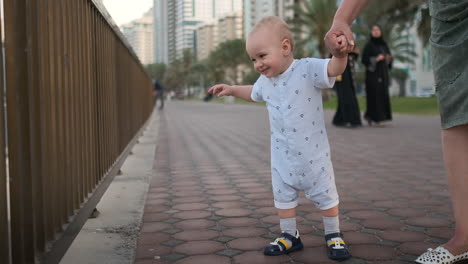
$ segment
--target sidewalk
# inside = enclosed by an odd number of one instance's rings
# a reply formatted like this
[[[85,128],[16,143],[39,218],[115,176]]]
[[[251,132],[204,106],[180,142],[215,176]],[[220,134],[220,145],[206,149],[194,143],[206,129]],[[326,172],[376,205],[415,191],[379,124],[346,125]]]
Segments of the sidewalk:
[[[153,172],[152,167],[159,128],[159,116],[154,113],[147,126],[121,167],[120,172],[115,177],[96,207],[100,211],[99,217],[87,220],[60,263],[65,264],[128,264],[133,262],[136,243],[141,223],[146,195]]]
[[[215,264],[232,263],[335,263],[326,258],[321,220],[318,210],[302,196],[298,210],[298,223],[305,249],[287,256],[267,257],[262,255],[261,249],[279,233],[279,220],[274,209],[270,183],[269,125],[265,107],[249,105],[225,105],[210,103],[182,102],[173,101],[161,112],[159,136],[155,157],[155,173],[151,180],[136,252],[135,264],[164,263]],[[454,226],[441,153],[439,120],[437,116],[423,117],[396,115],[394,122],[385,128],[366,127],[354,129],[327,127],[332,149],[332,157],[340,196],[341,228],[354,258],[340,263],[409,263],[429,247],[434,247],[450,238]],[[329,125],[333,113],[327,112],[327,121]]]

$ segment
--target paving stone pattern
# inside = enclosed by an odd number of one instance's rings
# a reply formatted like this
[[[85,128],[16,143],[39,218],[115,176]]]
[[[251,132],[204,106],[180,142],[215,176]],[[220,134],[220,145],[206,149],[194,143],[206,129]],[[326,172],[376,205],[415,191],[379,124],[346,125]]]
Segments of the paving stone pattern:
[[[158,263],[222,264],[227,263],[255,264],[268,263],[335,263],[327,259],[324,245],[323,228],[319,211],[302,194],[298,210],[298,225],[305,248],[299,252],[276,257],[263,256],[260,250],[279,233],[279,219],[274,208],[270,181],[269,126],[266,108],[255,105],[229,105],[193,102],[170,102],[161,114],[160,136],[155,156],[154,173],[147,197],[135,264]],[[453,232],[454,225],[441,154],[439,119],[435,116],[423,117],[395,115],[394,121],[385,128],[367,127],[356,129],[338,128],[326,125],[332,149],[332,156],[340,197],[341,229],[353,255],[352,259],[340,263],[409,263],[429,247],[435,247],[449,238]],[[329,124],[334,112],[326,112],[326,119]]]

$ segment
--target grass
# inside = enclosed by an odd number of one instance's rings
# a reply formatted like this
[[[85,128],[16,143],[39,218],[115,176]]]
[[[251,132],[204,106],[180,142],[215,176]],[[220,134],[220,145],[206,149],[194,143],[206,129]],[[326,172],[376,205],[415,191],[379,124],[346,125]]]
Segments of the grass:
[[[436,115],[439,113],[438,108],[437,97],[392,97],[391,100],[392,112],[401,114],[422,115]],[[324,101],[324,109],[335,110],[337,106],[337,96],[331,96],[328,101]],[[363,113],[366,109],[366,98],[363,96],[358,96],[358,100],[361,112],[362,111]],[[220,103],[225,103],[224,98],[213,97],[211,102]],[[257,104],[255,103],[247,102],[243,100],[235,98],[235,103],[240,104]]]
[[[395,113],[417,115],[436,115],[439,113],[438,108],[437,97],[391,97],[391,104],[392,112]],[[324,102],[324,108],[333,110],[336,109],[337,103],[337,97],[333,95],[328,101]],[[360,109],[363,113],[366,109],[366,98],[363,96],[358,96],[358,100]]]

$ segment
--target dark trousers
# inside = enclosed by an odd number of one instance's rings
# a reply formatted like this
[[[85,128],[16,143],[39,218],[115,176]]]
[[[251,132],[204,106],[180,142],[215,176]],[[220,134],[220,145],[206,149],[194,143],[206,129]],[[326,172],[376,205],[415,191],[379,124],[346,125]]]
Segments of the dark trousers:
[[[163,91],[158,91],[156,95],[154,97],[154,104],[156,108],[158,99],[160,100],[159,110],[160,108],[160,110],[164,108],[164,95]]]

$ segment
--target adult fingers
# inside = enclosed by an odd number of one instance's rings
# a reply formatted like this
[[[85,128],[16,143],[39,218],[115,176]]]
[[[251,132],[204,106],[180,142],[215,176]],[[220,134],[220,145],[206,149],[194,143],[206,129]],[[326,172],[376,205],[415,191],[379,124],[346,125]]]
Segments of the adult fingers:
[[[337,50],[338,50],[339,46],[337,42],[337,32],[333,32],[332,29],[325,35],[325,36],[324,40],[327,47],[332,54]]]
[[[354,40],[354,36],[349,27],[348,27],[343,30],[343,34],[344,34],[347,40],[348,46],[353,46],[355,45]]]
[[[332,29],[336,32],[337,32],[338,37],[342,37],[343,36],[347,40],[340,44],[346,44],[347,48],[346,47],[346,52],[351,52],[354,48],[355,44],[354,39],[355,41],[354,36],[349,25],[345,23],[340,23],[333,25]],[[339,45],[339,49],[343,49],[343,45]]]

